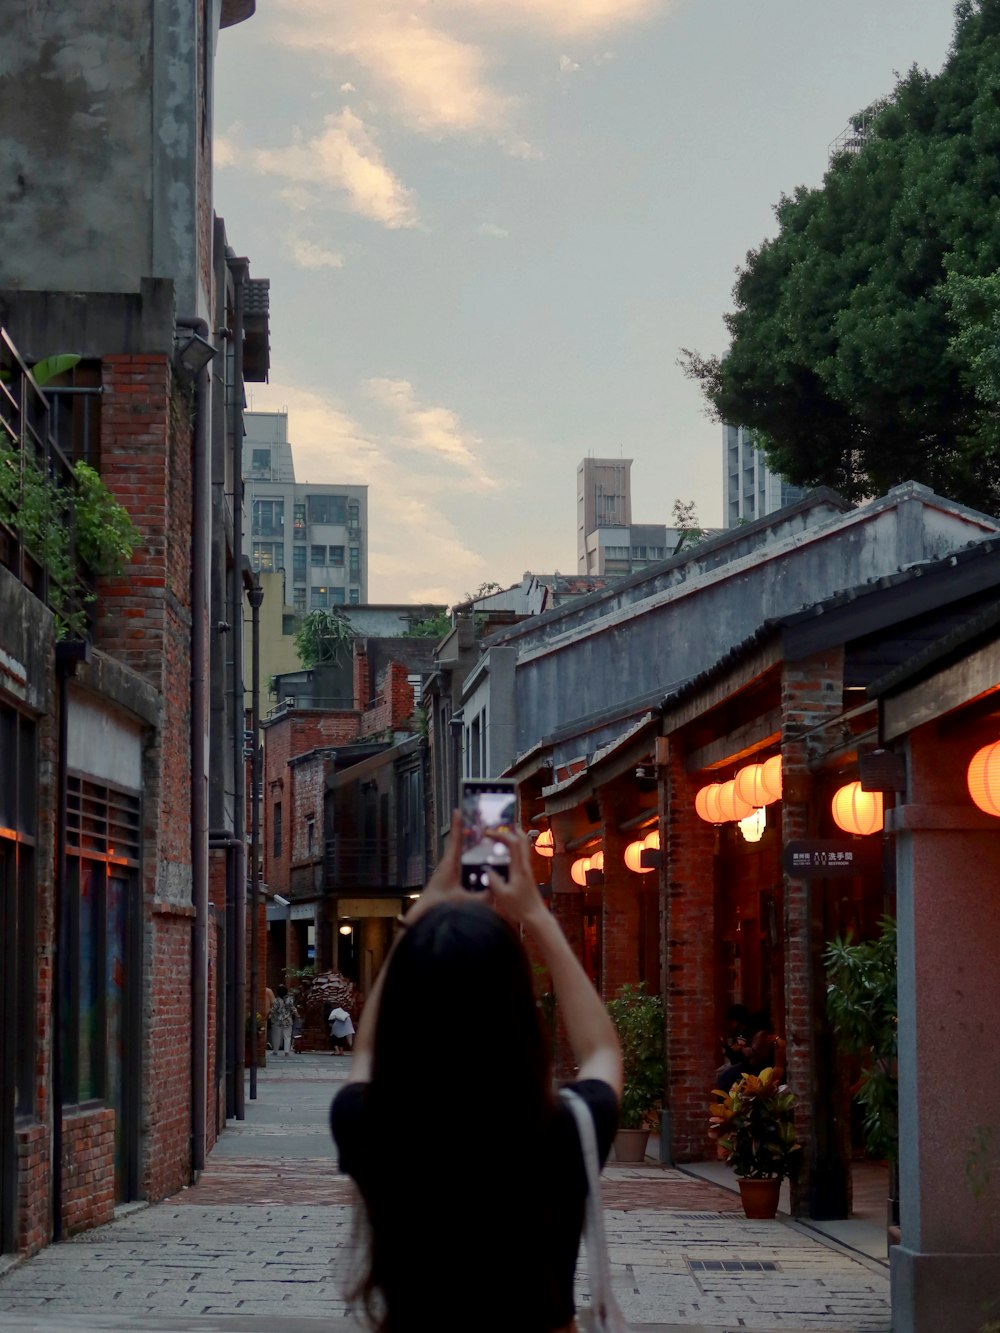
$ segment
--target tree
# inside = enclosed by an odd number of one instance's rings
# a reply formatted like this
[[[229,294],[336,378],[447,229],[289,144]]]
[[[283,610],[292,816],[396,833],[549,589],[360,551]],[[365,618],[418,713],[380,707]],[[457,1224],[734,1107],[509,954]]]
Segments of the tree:
[[[356,633],[345,613],[336,608],[329,610],[317,609],[310,612],[304,617],[294,636],[296,652],[303,666],[307,668],[338,664],[349,650]]]
[[[452,628],[451,616],[447,610],[443,610],[430,617],[412,622],[406,632],[405,637],[414,637],[431,638],[439,640],[449,633]]]
[[[892,95],[852,118],[859,150],[834,156],[820,189],[799,188],[777,204],[778,234],[749,253],[733,290],[735,310],[726,316],[732,344],[721,358],[684,351],[684,367],[701,385],[716,418],[749,428],[773,467],[798,485],[832,485],[851,500],[864,499],[911,478],[978,508],[1000,508],[1000,361],[996,298],[1000,280],[1000,0],[959,0],[953,46],[939,76],[914,68],[898,79]]]
[[[676,555],[684,548],[695,545],[705,537],[705,531],[699,524],[694,501],[683,501],[679,497],[673,501],[672,511],[673,527],[678,530],[678,539],[671,554]]]

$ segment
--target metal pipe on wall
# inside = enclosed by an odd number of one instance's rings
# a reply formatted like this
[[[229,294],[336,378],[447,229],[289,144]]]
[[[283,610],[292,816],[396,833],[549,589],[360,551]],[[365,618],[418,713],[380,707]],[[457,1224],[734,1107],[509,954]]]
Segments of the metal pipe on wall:
[[[252,625],[251,650],[251,727],[253,751],[250,789],[251,815],[250,855],[251,859],[250,974],[251,1003],[255,1014],[260,985],[258,952],[259,940],[259,908],[260,886],[259,861],[260,825],[259,814],[259,791],[261,776],[261,760],[258,743],[260,720],[259,705],[260,671],[259,610],[265,596],[257,576],[255,582],[248,595],[251,608]],[[250,1049],[250,1098],[255,1100],[257,1093],[257,1071],[258,1065],[256,1023]]]

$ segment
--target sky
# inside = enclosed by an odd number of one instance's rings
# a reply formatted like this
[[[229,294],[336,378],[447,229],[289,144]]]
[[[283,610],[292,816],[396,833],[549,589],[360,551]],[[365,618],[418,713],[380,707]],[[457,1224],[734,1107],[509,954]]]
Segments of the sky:
[[[854,112],[893,90],[895,75],[915,64],[937,72],[954,32],[953,0],[508,0],[258,0],[255,17],[220,34],[215,91],[215,207],[237,252],[249,256],[252,276],[270,278],[271,382],[251,388],[252,410],[287,411],[298,481],[369,485],[369,597],[372,602],[459,601],[487,581],[511,586],[525,574],[576,571],[576,468],[583,457],[632,458],[632,521],[670,524],[673,500],[694,501],[702,525],[722,524],[722,430],[678,365],[682,349],[722,353],[736,269],[775,228],[773,209],[783,193],[821,183],[830,147]]]

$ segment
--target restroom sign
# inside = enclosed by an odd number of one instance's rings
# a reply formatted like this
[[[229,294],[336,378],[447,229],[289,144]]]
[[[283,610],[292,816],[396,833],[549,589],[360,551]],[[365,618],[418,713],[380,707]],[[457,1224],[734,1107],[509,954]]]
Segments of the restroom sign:
[[[786,873],[795,878],[813,878],[856,875],[878,867],[881,861],[881,842],[834,839],[794,840],[785,845],[783,855],[783,866]]]

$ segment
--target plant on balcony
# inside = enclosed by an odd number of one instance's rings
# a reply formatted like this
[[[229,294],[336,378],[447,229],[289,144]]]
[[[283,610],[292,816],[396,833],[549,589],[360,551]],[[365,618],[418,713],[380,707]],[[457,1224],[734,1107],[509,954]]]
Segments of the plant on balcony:
[[[77,554],[95,574],[112,575],[121,573],[131,559],[133,552],[140,543],[140,533],[125,508],[116,501],[97,472],[83,461],[75,464],[73,469],[78,488],[73,504]]]
[[[310,612],[304,617],[294,635],[294,643],[297,654],[303,666],[307,668],[339,664],[349,652],[352,641],[357,635],[346,614],[336,608],[328,610],[317,609]]]

